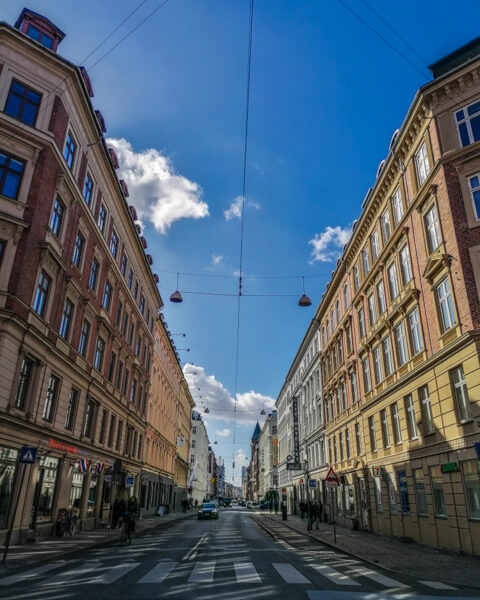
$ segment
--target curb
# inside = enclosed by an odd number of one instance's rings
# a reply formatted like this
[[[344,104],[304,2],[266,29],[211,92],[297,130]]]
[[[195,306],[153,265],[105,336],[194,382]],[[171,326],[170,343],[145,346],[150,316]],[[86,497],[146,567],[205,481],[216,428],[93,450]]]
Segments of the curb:
[[[400,573],[409,577],[413,577],[411,574],[400,569],[396,569],[380,565],[379,563],[363,556],[358,555],[351,551],[344,549],[333,543],[312,535],[307,531],[301,533],[314,541],[325,545],[347,555],[376,567],[392,573]],[[262,529],[275,539],[275,536],[260,522],[260,518],[252,516]],[[439,579],[440,582],[447,584],[455,584],[463,587],[466,584],[455,582],[457,581]],[[283,519],[280,523],[289,529],[298,533],[297,529],[287,524]],[[480,585],[469,584],[465,587],[473,589],[480,589]],[[274,523],[278,521],[267,515],[263,515],[263,517]]]
[[[32,567],[45,564],[60,557],[67,557],[83,550],[88,550],[94,548],[102,548],[120,540],[121,536],[121,530],[119,527],[118,534],[110,535],[108,538],[83,544],[81,543],[75,548],[64,550],[60,550],[56,553],[49,556],[48,558],[44,557],[37,560],[33,559],[22,566],[20,559],[17,563],[9,565],[7,561],[5,565],[0,563],[0,576],[6,573],[11,574],[15,574],[16,570],[19,572],[27,567]],[[160,527],[168,526],[170,524],[174,524],[195,517],[194,513],[185,517],[166,521],[161,521],[150,527],[145,527],[135,534],[135,538],[141,538],[147,533]]]

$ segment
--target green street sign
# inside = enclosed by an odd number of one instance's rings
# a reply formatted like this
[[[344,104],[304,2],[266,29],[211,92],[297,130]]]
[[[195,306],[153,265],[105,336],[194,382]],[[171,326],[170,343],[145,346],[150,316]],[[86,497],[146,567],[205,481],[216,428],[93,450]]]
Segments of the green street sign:
[[[450,462],[452,463],[446,463],[441,465],[441,469],[442,473],[447,473],[456,472],[459,470],[458,463],[454,462]]]

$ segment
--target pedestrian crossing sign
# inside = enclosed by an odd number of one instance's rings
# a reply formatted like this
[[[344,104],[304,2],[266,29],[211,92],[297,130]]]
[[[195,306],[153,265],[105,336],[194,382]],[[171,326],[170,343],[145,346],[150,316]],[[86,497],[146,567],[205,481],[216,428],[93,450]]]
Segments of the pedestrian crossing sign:
[[[38,449],[35,447],[31,447],[23,446],[21,449],[20,453],[19,462],[22,463],[28,463],[32,464],[35,463],[37,451]]]

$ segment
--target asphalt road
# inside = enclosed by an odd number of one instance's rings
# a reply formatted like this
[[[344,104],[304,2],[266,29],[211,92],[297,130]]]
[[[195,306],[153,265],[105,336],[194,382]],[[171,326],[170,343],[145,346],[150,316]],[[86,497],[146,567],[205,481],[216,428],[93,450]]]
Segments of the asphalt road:
[[[66,556],[64,560],[56,560],[15,572],[0,579],[0,599],[5,600],[50,600],[71,599],[106,600],[164,599],[173,600],[238,600],[247,598],[285,600],[297,599],[314,600],[397,600],[478,597],[478,591],[454,588],[446,589],[442,583],[429,580],[428,573],[420,580],[386,572],[312,541],[280,524],[269,524],[269,534],[253,519],[251,511],[234,508],[222,510],[218,521],[201,521],[190,519],[153,531],[138,539],[130,546],[112,545]]]

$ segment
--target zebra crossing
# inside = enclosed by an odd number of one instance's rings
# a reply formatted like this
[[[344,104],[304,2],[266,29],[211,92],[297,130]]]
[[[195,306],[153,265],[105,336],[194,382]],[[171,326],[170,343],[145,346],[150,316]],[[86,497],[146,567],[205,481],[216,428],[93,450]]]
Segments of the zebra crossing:
[[[79,559],[54,561],[22,572],[0,578],[0,589],[20,583],[34,584],[37,590],[46,590],[60,589],[65,585],[111,585],[131,573],[135,576],[137,571],[138,575],[134,582],[129,577],[129,585],[136,584],[142,586],[167,582],[172,577],[185,579],[188,584],[210,584],[219,579],[228,584],[253,584],[280,583],[303,586],[318,586],[327,582],[347,591],[353,587],[357,589],[373,584],[378,587],[394,591],[404,592],[412,587],[404,583],[366,566],[358,561],[344,559],[339,555],[337,559],[328,562],[324,556],[321,561],[312,561],[301,566],[301,570],[289,562],[272,562],[269,568],[256,567],[254,562],[243,559],[236,561],[206,559],[197,561],[174,560],[170,558],[159,560],[144,573],[145,564],[133,558],[120,557],[115,561],[103,561],[97,558],[79,563]],[[416,582],[418,587],[435,590],[450,591],[458,589],[441,582],[424,580]],[[336,558],[329,554],[330,559]],[[314,595],[311,600],[317,599]]]

